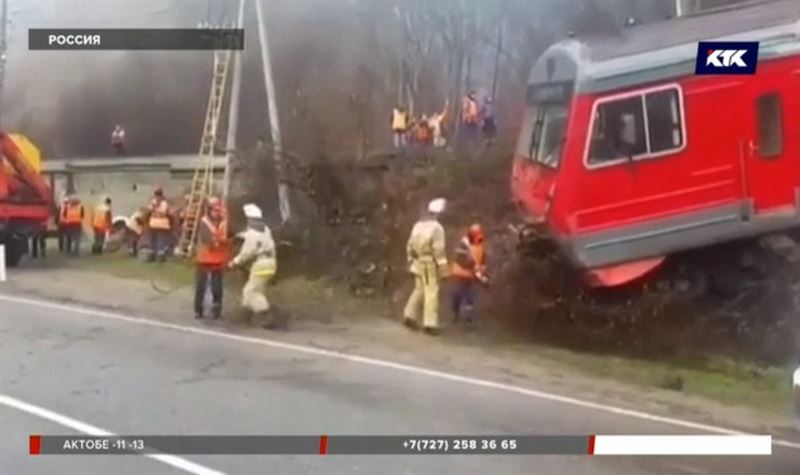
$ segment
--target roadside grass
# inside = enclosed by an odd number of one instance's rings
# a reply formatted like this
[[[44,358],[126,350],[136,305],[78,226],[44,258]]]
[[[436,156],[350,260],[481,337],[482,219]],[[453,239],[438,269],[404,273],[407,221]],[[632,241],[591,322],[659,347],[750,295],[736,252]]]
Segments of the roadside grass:
[[[163,263],[156,262],[152,263],[132,257],[123,252],[114,252],[99,256],[89,255],[83,255],[78,258],[74,258],[58,255],[59,264],[94,272],[105,273],[121,278],[143,280],[150,280],[169,288],[181,287],[191,285],[193,278],[193,267],[192,262],[173,259]]]
[[[760,367],[748,362],[712,356],[704,360],[676,359],[647,360],[599,354],[583,353],[553,348],[541,347],[533,352],[538,358],[547,360],[548,364],[569,368],[593,377],[615,380],[645,388],[670,390],[688,395],[700,397],[727,405],[745,406],[772,414],[784,413],[791,400],[790,373],[787,369],[776,367]]]

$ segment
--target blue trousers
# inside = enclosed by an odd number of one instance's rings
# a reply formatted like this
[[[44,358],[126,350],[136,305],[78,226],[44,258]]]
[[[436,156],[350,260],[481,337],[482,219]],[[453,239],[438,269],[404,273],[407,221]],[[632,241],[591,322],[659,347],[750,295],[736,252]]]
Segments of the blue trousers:
[[[454,278],[452,288],[451,299],[452,311],[454,316],[454,320],[457,321],[461,318],[463,312],[467,314],[465,316],[468,322],[472,322],[478,291],[478,283],[473,279]]]

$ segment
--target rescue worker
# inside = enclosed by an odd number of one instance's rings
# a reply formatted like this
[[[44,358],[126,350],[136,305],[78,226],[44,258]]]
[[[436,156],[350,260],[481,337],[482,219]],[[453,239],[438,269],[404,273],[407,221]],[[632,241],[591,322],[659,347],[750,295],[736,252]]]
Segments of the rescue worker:
[[[48,224],[42,226],[36,231],[35,231],[30,240],[31,257],[34,259],[42,258],[42,259],[46,257],[46,239],[48,231]]]
[[[83,220],[85,216],[85,212],[84,207],[80,200],[76,195],[71,195],[61,212],[60,221],[63,225],[65,233],[65,247],[67,254],[75,256],[79,255],[80,242],[82,235],[82,230]]]
[[[472,323],[479,284],[489,282],[485,273],[486,267],[486,255],[484,245],[484,234],[480,224],[473,224],[456,248],[451,270],[453,285],[451,299],[454,321],[458,322],[461,318],[463,313],[468,323]]]
[[[164,195],[163,189],[159,187],[155,190],[149,205],[148,233],[149,231],[151,252],[149,259],[151,262],[157,260],[164,262],[169,248],[172,242],[172,227],[171,225],[169,205]]]
[[[105,243],[107,234],[111,230],[112,224],[111,197],[105,197],[103,201],[94,208],[92,220],[92,227],[94,235],[94,239],[92,247],[92,254],[98,255],[102,253]]]
[[[481,111],[482,121],[482,131],[484,139],[489,143],[494,139],[496,132],[496,126],[493,100],[491,96],[486,96],[484,99]]]
[[[433,199],[428,205],[427,212],[413,227],[407,243],[407,258],[410,265],[409,271],[414,275],[415,287],[408,300],[404,310],[404,324],[410,328],[417,329],[419,319],[419,307],[423,306],[423,326],[426,333],[434,335],[439,333],[439,281],[448,275],[447,259],[445,253],[445,234],[444,229],[437,219],[444,210],[447,202],[442,198]]]
[[[473,90],[466,95],[462,101],[462,123],[465,136],[470,143],[473,143],[477,141],[480,118],[480,112],[476,92]]]
[[[426,146],[431,143],[431,139],[432,133],[429,124],[429,119],[426,115],[422,115],[421,119],[416,124],[414,131],[414,140],[418,145],[422,146]]]
[[[435,147],[442,147],[446,145],[446,141],[443,136],[444,123],[446,119],[449,106],[449,101],[446,101],[442,111],[434,114],[428,119],[429,129],[431,130],[432,142]]]
[[[182,251],[179,247],[181,237],[185,223],[189,214],[190,206],[190,200],[191,196],[188,194],[184,194],[182,203],[178,208],[174,210],[174,215],[175,219],[172,220],[173,228],[172,232],[173,234],[173,242],[175,245],[175,251],[176,255],[182,253]],[[202,216],[198,216],[198,218],[202,218]]]
[[[249,310],[255,318],[262,319],[262,327],[269,329],[276,329],[275,313],[265,295],[266,286],[275,274],[277,266],[275,244],[270,230],[264,222],[261,209],[254,204],[245,204],[243,209],[247,222],[247,229],[239,235],[243,238],[243,243],[239,252],[229,263],[230,268],[247,265],[249,269],[248,279],[242,291],[242,306]]]
[[[68,203],[68,195],[62,192],[61,198],[57,207],[56,220],[58,247],[59,251],[63,253],[67,253],[66,244],[66,228],[61,217],[62,214],[66,208]]]
[[[213,319],[219,319],[221,315],[223,292],[223,272],[228,260],[228,232],[227,223],[222,212],[222,206],[220,202],[209,204],[207,214],[198,222],[197,237],[195,291],[194,301],[195,319],[203,319],[204,303],[206,289],[210,287],[212,302],[211,314]]]
[[[409,124],[409,120],[408,113],[402,105],[397,105],[392,112],[391,124],[393,135],[394,149],[400,149],[406,147],[406,135]]]
[[[144,226],[146,210],[145,208],[139,208],[131,215],[126,224],[126,240],[129,250],[130,255],[133,257],[138,257],[138,246],[144,230]]]
[[[114,151],[119,155],[124,155],[126,151],[125,140],[125,131],[120,125],[116,125],[111,135],[111,145]]]

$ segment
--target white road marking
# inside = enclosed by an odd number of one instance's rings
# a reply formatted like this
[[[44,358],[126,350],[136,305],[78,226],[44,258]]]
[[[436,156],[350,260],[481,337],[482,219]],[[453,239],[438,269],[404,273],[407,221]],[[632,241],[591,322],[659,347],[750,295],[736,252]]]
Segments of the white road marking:
[[[694,467],[686,465],[673,463],[663,463],[664,466],[679,470],[688,473],[695,475],[705,475],[709,473],[707,470],[701,469]]]
[[[88,435],[97,436],[114,436],[115,434],[91,425],[52,411],[14,398],[0,393],[0,405],[7,406],[63,426]],[[198,464],[178,456],[166,454],[143,454],[143,456],[150,458],[184,471],[196,475],[227,475],[224,473]]]
[[[213,337],[302,353],[333,358],[447,380],[480,387],[488,388],[599,411],[684,428],[712,433],[734,435],[750,435],[738,430],[643,412],[533,389],[411,365],[336,351],[256,337],[243,336],[225,332],[158,321],[146,318],[128,316],[82,306],[65,304],[28,298],[0,295],[0,299],[26,304],[87,314],[108,319],[172,330],[198,335]],[[773,445],[800,450],[800,443],[773,438]]]

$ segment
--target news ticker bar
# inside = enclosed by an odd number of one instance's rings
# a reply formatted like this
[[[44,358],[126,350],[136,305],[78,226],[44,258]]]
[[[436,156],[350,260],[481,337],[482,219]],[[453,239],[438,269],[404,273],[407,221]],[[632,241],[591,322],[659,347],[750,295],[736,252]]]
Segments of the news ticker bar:
[[[29,50],[226,50],[244,50],[244,29],[201,29],[28,29]]]
[[[30,435],[29,446],[31,455],[95,454],[99,455],[164,453],[180,455],[415,455],[423,454],[436,455],[448,454],[485,455],[772,455],[772,436],[754,435],[600,435],[582,436],[562,435],[558,436],[538,435],[514,436],[354,436],[217,436],[188,435],[184,436],[163,436],[159,435],[98,437],[92,436]]]

